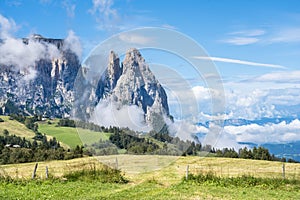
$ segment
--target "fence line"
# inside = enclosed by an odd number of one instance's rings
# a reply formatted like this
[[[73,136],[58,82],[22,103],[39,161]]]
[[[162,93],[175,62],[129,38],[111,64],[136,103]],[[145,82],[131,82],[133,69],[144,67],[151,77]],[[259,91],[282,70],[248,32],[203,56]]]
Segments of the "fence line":
[[[227,164],[215,166],[209,165],[189,164],[189,173],[195,174],[212,172],[213,173],[219,176],[225,177],[232,176],[237,176],[248,175],[261,177],[280,178],[300,178],[300,169],[299,169],[295,167],[289,167],[284,164],[286,163],[284,163],[281,165],[276,166],[276,168],[270,169],[269,167],[265,167],[253,165],[250,165],[241,169],[237,168],[230,168],[230,165],[225,165]]]

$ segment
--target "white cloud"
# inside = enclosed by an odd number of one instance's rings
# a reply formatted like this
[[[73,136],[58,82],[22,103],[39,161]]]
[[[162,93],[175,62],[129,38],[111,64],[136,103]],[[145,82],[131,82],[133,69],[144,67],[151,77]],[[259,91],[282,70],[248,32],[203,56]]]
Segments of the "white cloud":
[[[233,135],[235,136],[237,141],[240,142],[251,142],[260,144],[267,143],[286,143],[290,142],[299,141],[300,139],[300,121],[297,119],[289,123],[284,122],[284,121],[278,124],[267,124],[263,125],[253,124],[241,126],[226,126],[224,127],[224,131],[228,134]]]
[[[237,64],[253,66],[262,67],[272,68],[279,69],[286,69],[287,67],[280,65],[273,64],[261,63],[256,62],[248,61],[241,60],[228,58],[216,57],[210,57],[196,56],[192,58],[203,60],[208,60],[212,61],[221,62]]]
[[[287,28],[279,30],[269,41],[269,42],[274,43],[287,43],[300,42],[300,28],[296,27],[297,28]]]
[[[198,101],[201,100],[210,100],[212,98],[217,98],[221,97],[221,94],[219,94],[223,91],[219,91],[215,89],[205,87],[201,86],[196,86],[192,87],[192,89],[193,93]]]
[[[183,140],[187,140],[194,141],[194,136],[198,133],[206,133],[206,135],[209,131],[206,127],[200,126],[198,126],[194,124],[189,121],[185,120],[178,120],[173,123],[167,123],[169,132],[176,137],[178,137]]]
[[[43,58],[48,58],[49,54],[48,54],[46,46],[38,42],[31,40],[30,41],[28,45],[24,44],[22,40],[20,39],[10,38],[6,38],[0,46],[0,63],[9,66],[14,66],[18,68],[19,69],[23,69],[28,67],[32,67],[35,63],[37,61]]]
[[[259,29],[253,29],[251,30],[243,30],[230,33],[230,35],[240,35],[249,37],[258,36],[264,35],[266,32],[265,30]]]
[[[114,3],[113,0],[93,0],[93,8],[89,10],[89,11],[92,15],[96,17],[96,20],[98,24],[98,28],[101,30],[107,30],[120,29],[120,25],[119,23],[120,19],[119,15],[117,11],[113,6]]]
[[[300,110],[300,88],[285,88],[283,89],[255,89],[252,91],[245,91],[237,89],[230,91],[226,92],[227,107],[226,105],[227,112],[233,112],[233,117],[237,118],[254,119],[265,117],[290,116],[296,116]],[[251,84],[250,82],[245,84]],[[296,109],[297,105],[299,108]]]
[[[287,106],[300,105],[300,88],[285,88],[283,89],[276,89],[270,90],[268,95],[265,99],[267,100],[265,101],[271,102],[275,105],[283,105]]]
[[[4,39],[10,36],[10,33],[11,35],[13,31],[14,33],[18,28],[14,20],[12,19],[8,19],[3,16],[0,13],[0,38],[3,39]]]
[[[227,43],[235,45],[245,45],[257,43],[259,40],[258,38],[248,37],[235,37],[228,39],[222,41],[225,43]]]
[[[240,149],[241,148],[245,147],[247,145],[243,145],[239,144],[237,140],[235,135],[229,134],[223,131],[222,131],[216,142],[213,146],[213,147],[217,149],[230,148],[234,148],[236,151]]]
[[[0,65],[12,66],[12,70],[21,71],[25,74],[24,80],[29,80],[34,78],[36,74],[34,68],[36,62],[42,59],[57,59],[62,57],[61,53],[55,45],[48,43],[43,43],[39,42],[32,37],[28,38],[28,44],[25,44],[22,39],[17,39],[10,34],[17,29],[16,23],[11,18],[10,20],[0,15],[0,27],[1,25],[0,34],[1,38],[0,47]],[[65,40],[65,44],[64,48],[68,48],[75,52],[80,58],[81,54],[81,48],[80,43],[78,38],[73,31],[70,31],[68,36]]]
[[[284,83],[282,82],[291,83],[300,83],[300,71],[279,71],[281,72],[276,72],[265,74],[254,79],[253,81],[262,82],[279,82]]]
[[[194,110],[198,110],[198,116],[197,114],[198,121],[202,121],[224,119],[232,118],[255,119],[266,117],[274,117],[297,116],[300,110],[300,87],[293,87],[295,86],[288,87],[285,83],[281,88],[280,86],[270,87],[260,87],[260,83],[246,82],[238,82],[233,85],[224,84],[225,90],[225,114],[219,114],[217,113],[213,114],[213,106],[219,102],[219,98],[223,96],[218,94],[218,92],[213,91],[206,87],[200,86],[191,87],[197,101],[196,104],[199,104],[193,106]],[[180,102],[181,109],[186,110],[189,108],[183,102]],[[170,107],[174,110],[172,106],[179,106],[171,102]],[[172,100],[172,97],[168,98]]]
[[[74,2],[73,4],[71,0],[64,0],[62,3],[63,8],[65,8],[67,13],[68,17],[73,18],[75,17],[75,13],[76,5]]]
[[[273,102],[267,101],[266,102],[266,98],[269,94],[269,92],[264,90],[256,89],[252,91],[245,91],[236,89],[232,91],[227,91],[225,95],[227,104],[226,107],[227,112],[231,112],[233,118],[256,119],[256,118],[267,117],[273,117],[277,115]]]
[[[82,49],[79,37],[77,36],[76,35],[74,31],[70,30],[68,33],[68,36],[66,37],[64,41],[65,43],[64,42],[64,47],[65,49],[69,49],[73,51],[78,57],[80,59],[82,55]]]
[[[56,58],[60,57],[60,53],[56,46],[50,44],[46,44],[35,41],[33,38],[30,38],[28,44],[25,44],[22,39],[16,39],[10,34],[17,29],[16,23],[11,18],[10,20],[0,15],[0,23],[1,27],[0,34],[2,41],[0,44],[0,64],[10,66],[16,67],[16,70],[20,70],[29,72],[33,73],[26,78],[34,77],[34,69],[28,69],[33,67],[38,60],[43,59],[52,58]]]
[[[225,148],[234,148],[236,151],[246,145],[240,145],[239,142],[248,142],[257,144],[274,143],[288,143],[298,141],[300,141],[300,122],[297,118],[289,123],[287,123],[284,121],[280,123],[267,123],[263,125],[259,125],[254,123],[247,125],[235,126],[231,125],[225,126],[223,128],[213,123],[210,123],[209,128],[204,127],[199,125],[190,129],[185,126],[182,126],[187,130],[188,130],[192,133],[201,133],[200,138],[199,138],[202,144],[209,144],[216,148],[220,149]]]
[[[237,31],[229,33],[230,37],[226,39],[222,40],[222,42],[234,45],[246,45],[258,43],[266,44],[281,43],[299,43],[300,41],[300,28],[298,27],[281,27],[279,30],[273,31],[266,35],[266,31],[261,29],[245,30]]]
[[[254,123],[249,125],[235,126],[229,125],[222,128],[222,127],[211,122],[208,128],[200,125],[195,125],[190,123],[186,121],[178,121],[170,126],[171,133],[175,129],[176,134],[174,134],[184,140],[192,140],[196,134],[200,134],[199,140],[203,145],[207,144],[211,145],[215,148],[221,149],[224,148],[233,148],[236,150],[245,146],[246,145],[240,145],[239,142],[249,142],[258,144],[273,143],[287,143],[291,142],[300,141],[300,122],[297,118],[289,123],[283,122],[277,124],[275,123],[267,123],[263,125],[259,125]]]
[[[227,43],[234,45],[247,45],[257,43],[261,41],[260,36],[262,36],[265,34],[265,30],[259,29],[253,29],[249,30],[245,30],[237,31],[229,33],[229,35],[232,35],[233,37],[223,40],[222,41],[222,42]]]
[[[12,66],[12,70],[20,70],[26,72],[27,76],[27,81],[30,77],[34,78],[35,73],[33,68],[36,64],[36,62],[42,59],[47,59],[60,58],[61,55],[57,47],[52,44],[44,44],[36,41],[30,38],[28,44],[26,44],[20,39],[16,39],[12,37],[8,37],[4,39],[0,45],[0,64],[8,66]],[[27,74],[32,73],[33,74]]]
[[[101,100],[96,107],[94,111],[91,116],[91,121],[99,125],[107,127],[112,126],[122,127],[126,128],[127,127],[133,130],[138,131],[149,131],[152,129],[146,123],[145,124],[144,113],[142,109],[134,105],[128,106],[124,105],[120,107],[115,102],[107,100]]]

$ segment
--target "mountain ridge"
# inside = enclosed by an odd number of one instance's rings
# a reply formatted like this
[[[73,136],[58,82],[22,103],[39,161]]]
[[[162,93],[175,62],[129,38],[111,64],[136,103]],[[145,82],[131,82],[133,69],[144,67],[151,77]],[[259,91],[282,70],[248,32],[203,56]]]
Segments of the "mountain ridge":
[[[85,118],[86,119],[92,116],[96,106],[103,101],[108,101],[109,103],[113,103],[117,110],[121,109],[125,106],[137,106],[144,114],[144,121],[148,124],[155,125],[159,129],[164,123],[164,116],[170,116],[166,93],[164,89],[151,71],[138,49],[132,48],[126,52],[124,60],[121,63],[119,56],[114,51],[110,51],[110,53],[107,66],[103,73],[95,77],[90,78],[89,74],[97,74],[89,71],[91,69],[85,69],[79,70],[84,73],[82,74],[78,84],[78,103],[74,115],[80,119]],[[88,80],[83,81],[85,76]],[[89,102],[83,101],[88,98]],[[88,96],[81,99],[81,96]]]
[[[31,115],[35,114],[47,117],[77,117],[83,119],[88,120],[98,103],[104,99],[109,99],[118,105],[118,108],[134,105],[141,109],[144,113],[144,118],[146,123],[155,124],[158,118],[163,123],[163,116],[170,116],[166,93],[164,89],[151,71],[138,49],[132,48],[126,52],[124,60],[121,63],[119,57],[114,51],[110,51],[104,72],[98,76],[94,75],[92,80],[88,80],[87,73],[90,70],[82,66],[76,53],[70,49],[66,48],[65,39],[56,39],[46,38],[38,34],[34,34],[28,38],[22,38],[23,45],[40,44],[48,51],[56,51],[56,57],[42,57],[34,62],[33,66],[24,66],[20,63],[21,68],[0,63],[0,92],[1,96],[0,101],[0,114],[7,114],[20,112],[24,114]],[[101,59],[95,58],[98,65],[103,65]],[[73,112],[73,107],[78,107],[77,111]]]

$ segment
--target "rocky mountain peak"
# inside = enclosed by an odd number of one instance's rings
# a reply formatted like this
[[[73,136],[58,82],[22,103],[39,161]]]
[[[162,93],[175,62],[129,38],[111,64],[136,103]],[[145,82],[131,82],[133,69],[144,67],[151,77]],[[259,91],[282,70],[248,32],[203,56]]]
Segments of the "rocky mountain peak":
[[[154,118],[158,115],[160,116],[164,115],[169,116],[169,110],[167,100],[167,96],[165,91],[153,74],[145,60],[137,49],[133,48],[127,51],[125,58],[122,64],[123,69],[122,74],[118,80],[116,86],[112,92],[113,99],[117,102],[122,105],[135,105],[139,107],[144,111],[145,115],[145,121],[152,124],[156,122]]]
[[[37,34],[33,34],[27,38],[22,38],[23,42],[23,43],[27,44],[31,41],[36,41],[42,43],[46,43],[55,45],[59,50],[62,50],[64,45],[64,39],[60,39],[48,38],[41,36],[43,35]]]
[[[109,57],[109,62],[107,70],[107,77],[108,85],[109,89],[113,89],[116,85],[117,81],[121,75],[122,71],[120,67],[120,60],[117,54],[113,51],[111,51]]]
[[[139,61],[137,62],[141,61],[143,62],[145,61],[138,49],[134,48],[129,48],[131,49],[127,50],[125,57],[124,62],[125,63],[132,61]]]
[[[123,64],[123,74],[127,72],[127,71],[131,69],[144,67],[146,67],[142,64],[145,63],[145,59],[144,59],[139,51],[135,48],[130,48],[126,53],[125,58],[122,64]]]
[[[112,50],[108,56],[108,63],[106,69],[99,79],[97,83],[91,82],[93,84],[80,88],[83,90],[78,93],[81,94],[88,94],[88,100],[77,101],[79,102],[75,109],[75,114],[76,116],[87,120],[96,115],[95,112],[109,112],[110,108],[103,108],[107,106],[107,102],[110,102],[109,105],[114,105],[117,109],[122,110],[122,108],[130,106],[135,106],[144,113],[144,122],[153,127],[158,127],[156,130],[160,131],[164,123],[164,116],[170,117],[166,93],[163,87],[159,82],[151,71],[149,66],[138,49],[132,48],[127,51],[123,62],[120,62],[118,55],[114,52]],[[95,66],[99,64],[94,61]],[[84,80],[81,82],[89,82]]]

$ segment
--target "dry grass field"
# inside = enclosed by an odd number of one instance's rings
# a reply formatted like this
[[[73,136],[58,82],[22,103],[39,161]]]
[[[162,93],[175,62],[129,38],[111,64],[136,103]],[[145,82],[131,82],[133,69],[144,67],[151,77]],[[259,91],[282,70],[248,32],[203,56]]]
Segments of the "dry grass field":
[[[225,177],[232,176],[251,175],[257,177],[282,178],[282,163],[280,162],[226,158],[204,157],[189,156],[189,157],[164,156],[152,155],[132,155],[124,154],[122,155],[118,155],[91,157],[80,158],[71,160],[57,161],[39,162],[37,173],[39,177],[44,177],[45,166],[48,166],[50,172],[53,176],[58,177],[67,172],[91,167],[95,165],[98,166],[104,164],[114,168],[116,167],[125,173],[126,176],[133,180],[143,180],[147,177],[154,178],[164,183],[167,183],[179,181],[185,175],[187,166],[189,166],[189,172],[193,173],[206,172],[212,172],[219,176]],[[23,163],[25,164],[4,165],[0,166],[0,173],[8,175],[15,178],[30,178],[34,167],[35,163]],[[300,164],[296,163],[285,163],[285,174],[286,178],[291,178],[300,179]]]

